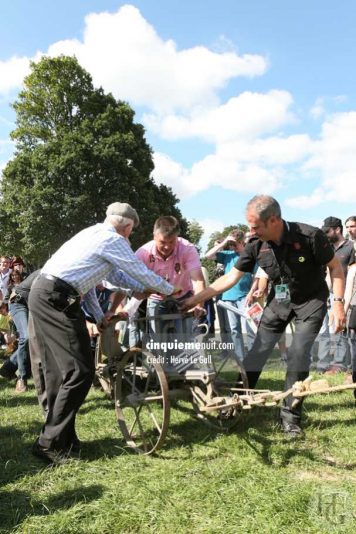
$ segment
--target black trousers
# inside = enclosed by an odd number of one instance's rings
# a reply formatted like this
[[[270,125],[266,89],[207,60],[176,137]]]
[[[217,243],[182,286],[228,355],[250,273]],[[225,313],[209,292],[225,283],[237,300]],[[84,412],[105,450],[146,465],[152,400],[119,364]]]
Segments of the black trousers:
[[[31,366],[31,370],[34,383],[35,386],[39,404],[41,408],[45,419],[47,418],[48,409],[47,404],[47,395],[45,383],[45,374],[41,358],[41,354],[44,353],[44,348],[41,348],[39,339],[36,333],[32,314],[29,312],[28,323],[28,330],[29,346]]]
[[[29,301],[29,308],[33,318],[36,333],[41,350],[42,367],[45,373],[45,384],[47,395],[48,414],[39,438],[40,445],[59,450],[69,449],[76,437],[75,428],[75,417],[89,390],[94,376],[94,361],[90,346],[90,339],[86,327],[84,315],[80,307],[79,296],[74,302],[69,299],[69,293],[53,281],[41,277],[32,284]]]
[[[285,390],[289,389],[297,381],[304,380],[309,374],[310,362],[311,364],[310,352],[313,344],[320,330],[326,311],[326,305],[323,305],[310,314],[307,318],[301,319],[292,311],[286,320],[282,319],[267,306],[264,311],[260,325],[253,345],[243,362],[245,369],[246,369],[250,388],[255,387],[263,368],[275,345],[279,340],[289,323],[294,319],[294,323],[295,327],[292,342],[288,350],[287,369],[285,383]],[[284,401],[281,410],[281,418],[286,421],[300,424],[302,406],[302,401],[296,407],[292,408],[293,396],[288,396]]]

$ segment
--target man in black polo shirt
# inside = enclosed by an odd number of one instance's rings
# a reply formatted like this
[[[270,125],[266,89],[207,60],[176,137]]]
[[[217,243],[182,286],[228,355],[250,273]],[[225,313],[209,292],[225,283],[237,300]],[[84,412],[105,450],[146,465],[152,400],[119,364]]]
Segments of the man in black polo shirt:
[[[266,195],[258,195],[250,200],[246,209],[246,218],[253,236],[245,248],[235,266],[231,271],[217,280],[208,288],[185,301],[183,309],[189,309],[197,302],[219,294],[238,282],[245,272],[252,272],[256,262],[265,270],[272,282],[272,286],[254,344],[244,361],[250,387],[254,388],[270,353],[292,319],[295,323],[295,331],[288,355],[285,389],[290,388],[298,380],[303,380],[308,376],[310,363],[310,350],[319,331],[325,315],[328,290],[325,280],[325,265],[329,268],[334,295],[334,318],[336,331],[341,331],[345,326],[345,316],[343,304],[344,278],[342,268],[326,236],[321,230],[305,224],[287,222],[282,219],[280,207],[276,200]],[[284,402],[281,411],[281,420],[284,432],[291,438],[302,436],[302,431],[300,427],[301,411],[301,403],[292,409],[292,399],[290,395]]]
[[[335,337],[335,353],[333,357],[330,351],[331,345],[331,339],[329,323],[330,321],[330,313],[325,316],[319,336],[317,370],[323,372],[327,375],[332,375],[342,371],[346,371],[348,367],[351,368],[351,357],[348,336],[343,332],[338,333]],[[342,220],[336,217],[331,216],[326,218],[323,222],[322,230],[326,235],[329,241],[334,249],[335,255],[340,261],[346,279],[348,267],[353,250],[353,242],[344,238]],[[331,289],[330,294],[330,300],[333,301],[333,293]]]

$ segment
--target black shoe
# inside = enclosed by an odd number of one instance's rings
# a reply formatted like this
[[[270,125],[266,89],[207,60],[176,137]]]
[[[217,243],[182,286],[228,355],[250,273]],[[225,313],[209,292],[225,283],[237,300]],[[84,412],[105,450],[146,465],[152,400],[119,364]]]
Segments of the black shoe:
[[[304,437],[304,433],[300,426],[295,423],[289,422],[281,419],[281,423],[282,427],[285,437],[289,438],[290,439],[299,439]]]
[[[44,447],[39,444],[38,438],[32,446],[32,454],[38,457],[56,465],[60,465],[65,463],[70,459],[75,458],[75,455],[71,455],[70,451],[57,450],[49,448]]]
[[[17,368],[10,362],[11,363],[6,362],[0,369],[0,375],[5,378],[9,380],[13,380],[13,379],[17,378],[16,372]]]

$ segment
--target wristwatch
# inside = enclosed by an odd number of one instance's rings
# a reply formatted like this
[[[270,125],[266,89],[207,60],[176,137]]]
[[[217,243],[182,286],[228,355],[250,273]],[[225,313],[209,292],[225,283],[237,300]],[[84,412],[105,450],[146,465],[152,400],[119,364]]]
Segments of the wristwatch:
[[[333,300],[337,302],[341,302],[343,305],[345,301],[343,297],[334,297],[334,298]]]

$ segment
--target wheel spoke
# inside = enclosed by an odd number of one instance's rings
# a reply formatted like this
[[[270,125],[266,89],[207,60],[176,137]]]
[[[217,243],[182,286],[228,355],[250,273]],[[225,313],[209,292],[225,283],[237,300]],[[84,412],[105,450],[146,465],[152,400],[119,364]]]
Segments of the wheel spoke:
[[[147,446],[145,436],[146,438],[145,433],[143,428],[139,417],[137,415],[136,420],[137,418],[138,427],[139,427],[142,440],[142,444],[145,452],[147,452]],[[136,410],[135,408],[135,412],[136,414]]]
[[[149,396],[144,398],[144,402],[146,403],[148,402],[152,402],[160,400],[163,400],[163,396],[161,395],[157,395],[155,396]]]
[[[123,379],[132,387],[133,387],[133,382],[129,380],[129,378],[127,374],[126,373],[123,375]],[[135,387],[135,391],[132,391],[132,393],[134,393],[141,394],[141,393],[137,387]]]
[[[213,361],[215,373],[215,377],[212,383],[202,387],[204,394],[207,398],[214,397],[227,397],[228,400],[231,396],[231,387],[235,388],[239,378],[239,385],[247,387],[247,379],[242,363],[238,361],[232,352],[223,360]],[[226,431],[232,428],[239,420],[241,412],[237,407],[232,410],[213,410],[209,412],[201,411],[201,407],[198,399],[193,396],[193,405],[198,417],[208,425],[216,429]],[[229,404],[229,399],[226,403]]]
[[[222,361],[220,366],[216,372],[217,376],[221,373],[227,362],[228,358],[227,358],[223,361]]]
[[[156,418],[151,409],[149,405],[146,405],[147,408],[150,414],[151,418],[153,421],[159,433],[163,432],[162,431],[162,428],[160,427],[158,422],[157,422]]]
[[[132,389],[132,393],[134,393],[136,380],[136,368],[137,360],[137,356],[135,353],[134,357],[134,361],[133,366],[134,364],[133,372]]]
[[[149,370],[148,372],[148,375],[145,386],[143,393],[145,395],[147,394],[149,386],[151,380],[152,374]]]
[[[129,435],[131,436],[133,430],[137,422],[138,418],[139,415],[143,405],[142,405],[137,409],[139,410],[134,409],[135,417],[135,419],[129,431]]]

